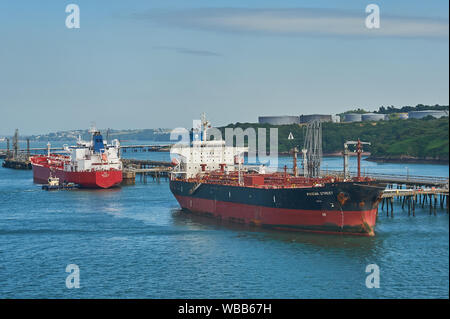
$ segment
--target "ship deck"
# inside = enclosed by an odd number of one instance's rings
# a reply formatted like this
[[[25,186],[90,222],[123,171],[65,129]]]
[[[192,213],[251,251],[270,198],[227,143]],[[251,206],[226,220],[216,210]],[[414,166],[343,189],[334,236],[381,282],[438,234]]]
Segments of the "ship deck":
[[[214,172],[207,172],[202,175],[195,178],[190,178],[186,179],[180,178],[171,178],[175,181],[181,181],[199,184],[211,184],[232,186],[249,187],[267,189],[301,188],[319,187],[327,184],[341,182],[369,182],[374,180],[368,177],[355,177],[345,180],[336,176],[326,176],[318,178],[310,178],[302,176],[296,176],[286,173],[272,173],[266,174],[242,173],[239,179],[239,172],[224,172],[216,171]]]
[[[64,164],[70,162],[70,158],[68,156],[56,154],[51,154],[50,156],[38,155],[32,156],[30,159],[32,165],[38,165],[46,167],[50,167],[62,169],[64,168]]]

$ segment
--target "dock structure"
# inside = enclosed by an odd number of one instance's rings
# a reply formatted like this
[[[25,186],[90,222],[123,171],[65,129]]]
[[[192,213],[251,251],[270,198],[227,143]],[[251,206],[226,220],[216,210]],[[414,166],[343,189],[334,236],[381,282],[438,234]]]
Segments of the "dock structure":
[[[395,200],[401,203],[402,210],[407,210],[409,215],[415,216],[416,207],[420,207],[423,209],[428,205],[430,214],[436,215],[438,206],[442,210],[449,212],[449,177],[424,176],[404,175],[398,174],[394,175],[374,173],[372,174],[365,174],[365,176],[369,176],[381,182],[385,182],[387,185],[382,197],[381,206],[381,210],[386,209],[387,216],[394,217],[394,204]]]
[[[158,145],[152,144],[150,145],[122,145],[121,144],[120,149],[122,153],[131,152],[139,152],[137,151],[146,152],[166,152],[170,151],[170,144],[164,145]]]
[[[2,167],[16,169],[27,170],[31,170],[32,166],[30,161],[28,157],[20,157],[14,158],[10,157],[5,159],[2,164]]]
[[[360,174],[364,177],[369,177],[374,179],[380,182],[385,182],[390,189],[397,188],[401,189],[403,186],[411,188],[428,187],[437,187],[441,188],[448,187],[449,183],[449,177],[428,176],[412,175],[393,174],[375,173],[370,173],[365,171]],[[344,173],[342,171],[330,170],[322,170],[321,173],[323,175],[330,175],[342,178],[344,177]],[[348,177],[356,177],[358,173],[352,172],[348,173]]]
[[[162,167],[171,167],[173,166],[171,162],[163,161],[144,160],[136,159],[126,159],[122,158],[122,162],[124,166],[128,167],[128,166],[141,169],[143,168]]]
[[[415,216],[416,208],[420,206],[423,210],[428,205],[430,214],[436,215],[438,206],[442,210],[449,212],[449,177],[402,175],[374,174],[365,174],[381,182],[387,182],[387,187],[383,194],[381,204],[381,210],[386,209],[386,215],[394,217],[394,204],[395,200],[401,203],[402,210],[408,210],[408,216]]]
[[[367,173],[362,176],[368,176],[382,182],[387,182],[391,187],[404,185],[407,187],[411,187],[415,188],[420,187],[444,187],[449,184],[449,177],[424,176],[406,175],[397,174],[393,175],[394,174]]]
[[[172,165],[170,162],[158,161],[147,160],[129,159],[121,159],[124,167],[122,177],[123,175],[123,184],[128,185],[135,184],[137,174],[140,178],[140,182],[147,183],[148,177],[151,177],[153,180],[160,181],[161,178],[168,179],[172,170]]]
[[[12,142],[12,148],[10,151],[10,141],[7,137],[7,149],[0,152],[1,158],[5,158],[2,164],[2,167],[16,169],[20,169],[27,170],[32,169],[31,163],[29,159],[30,157],[30,141],[31,140],[27,139],[27,149],[20,153],[19,146],[19,136],[18,129],[16,129]]]
[[[381,210],[384,211],[385,206],[387,216],[389,216],[389,210],[390,212],[390,216],[393,217],[394,200],[397,199],[401,204],[402,210],[408,208],[408,216],[412,215],[415,216],[416,207],[421,207],[423,210],[427,205],[429,208],[429,215],[433,214],[436,215],[438,206],[443,211],[445,208],[447,215],[449,211],[449,191],[448,187],[442,188],[437,188],[433,187],[431,188],[391,189],[385,190],[382,196],[382,203]]]
[[[164,145],[160,145],[150,144],[148,145],[121,145],[119,148],[122,153],[131,152],[139,152],[137,151],[146,152],[166,152],[170,151],[170,144]],[[48,150],[48,147],[42,148],[44,147],[29,147],[26,149],[18,150],[18,153],[31,153],[35,154],[45,152],[45,154]],[[50,152],[59,152],[64,151],[64,147],[50,147]],[[9,151],[9,147],[6,149],[0,149],[0,156],[5,156]],[[29,142],[29,138],[27,141]]]
[[[122,153],[131,152],[170,152],[170,144],[165,145],[149,144],[147,145],[121,145],[119,148]],[[26,149],[18,150],[19,153],[22,153],[26,152],[30,153],[37,154],[48,151],[48,147],[42,148],[44,147],[29,147]],[[64,151],[64,147],[50,147],[50,152],[59,152]],[[5,149],[0,149],[0,156],[5,155],[9,152],[9,148]],[[29,144],[29,139],[27,141]]]
[[[416,207],[426,208],[424,207],[429,206],[429,213],[436,215],[437,209],[445,210],[448,214],[449,210],[449,177],[421,176],[394,174],[367,173],[365,172],[360,176],[370,177],[378,181],[386,184],[386,189],[382,195],[381,204],[381,211],[386,210],[387,215],[393,217],[394,213],[394,202],[397,201],[401,203],[402,210],[408,210],[408,216],[412,215],[415,216]],[[322,171],[322,174],[344,178],[343,171],[328,171]],[[348,174],[353,178],[357,174],[353,172]]]

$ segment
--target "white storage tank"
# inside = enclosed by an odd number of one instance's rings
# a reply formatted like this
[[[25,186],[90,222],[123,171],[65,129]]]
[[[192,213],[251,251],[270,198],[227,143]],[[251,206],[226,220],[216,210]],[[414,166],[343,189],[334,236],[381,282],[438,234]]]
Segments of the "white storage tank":
[[[424,110],[422,111],[414,111],[408,112],[408,117],[411,118],[416,119],[420,119],[424,118],[428,116],[432,116],[436,118],[439,118],[449,116],[449,111],[441,110]]]
[[[362,114],[362,121],[374,121],[385,120],[386,117],[385,114],[367,113],[366,114]]]
[[[299,122],[299,117],[297,116],[261,116],[259,117],[258,118],[258,122],[261,124],[282,125],[298,124]]]
[[[360,122],[362,119],[362,114],[352,113],[347,113],[349,114],[344,114],[344,122]]]
[[[341,121],[341,119],[339,115],[332,115],[332,122],[335,123],[340,123]]]
[[[311,114],[309,115],[301,115],[300,118],[300,123],[309,123],[314,121],[325,122],[331,122],[332,120],[332,115],[316,114]]]

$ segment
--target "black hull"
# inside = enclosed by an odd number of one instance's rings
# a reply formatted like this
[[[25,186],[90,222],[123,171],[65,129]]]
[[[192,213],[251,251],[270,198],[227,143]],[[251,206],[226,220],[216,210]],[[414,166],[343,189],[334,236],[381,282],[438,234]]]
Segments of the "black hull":
[[[291,209],[318,210],[338,210],[359,211],[368,210],[376,208],[380,200],[380,196],[385,188],[385,184],[362,182],[346,182],[329,184],[322,187],[301,188],[269,189],[210,184],[199,184],[181,181],[170,181],[170,189],[174,195],[242,204],[274,208]]]
[[[302,230],[344,233],[366,234],[373,235],[376,221],[377,208],[385,185],[371,182],[343,182],[328,184],[321,187],[272,189],[213,184],[198,184],[184,181],[172,180],[169,187],[182,208],[195,212],[234,222],[254,224],[289,230]]]

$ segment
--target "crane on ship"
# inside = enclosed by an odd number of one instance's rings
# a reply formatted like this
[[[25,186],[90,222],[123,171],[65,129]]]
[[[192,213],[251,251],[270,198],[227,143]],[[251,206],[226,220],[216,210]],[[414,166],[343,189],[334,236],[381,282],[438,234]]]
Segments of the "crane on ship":
[[[346,179],[350,177],[349,168],[348,170],[349,155],[349,151],[348,146],[351,145],[356,145],[356,149],[355,151],[357,154],[357,174],[358,180],[361,176],[361,159],[363,151],[362,146],[365,145],[371,145],[371,143],[370,142],[366,142],[360,141],[360,139],[356,140],[358,141],[346,141],[344,144],[344,150],[343,154],[344,162],[344,178]]]

